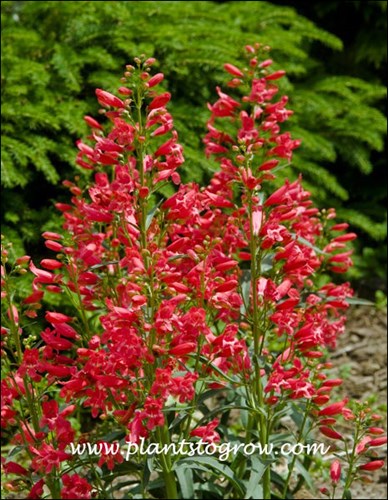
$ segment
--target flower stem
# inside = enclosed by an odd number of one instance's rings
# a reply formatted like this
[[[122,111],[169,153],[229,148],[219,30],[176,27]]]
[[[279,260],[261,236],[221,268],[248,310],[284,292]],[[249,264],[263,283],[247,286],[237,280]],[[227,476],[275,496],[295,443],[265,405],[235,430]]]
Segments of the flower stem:
[[[178,495],[175,475],[172,469],[172,463],[170,453],[168,447],[170,443],[169,433],[166,422],[163,427],[159,427],[157,430],[157,435],[159,442],[164,447],[165,445],[168,450],[166,454],[160,455],[161,459],[160,461],[164,480],[165,490],[166,495],[165,498],[173,500],[179,498]]]
[[[254,391],[259,408],[264,408],[264,401],[263,388],[261,378],[259,362],[260,348],[259,333],[259,315],[258,304],[257,283],[259,270],[257,260],[257,244],[253,229],[253,210],[252,193],[248,192],[248,199],[249,216],[250,234],[251,271],[252,300],[253,304],[252,330],[254,346]],[[256,417],[252,418],[252,423],[256,428],[257,422],[259,427],[259,432],[262,449],[266,449],[268,437],[267,427],[268,423],[265,416],[260,412],[258,416],[258,422]],[[263,475],[263,500],[271,499],[271,488],[270,467],[268,466]]]
[[[342,499],[343,498],[344,500],[346,497],[347,492],[349,489],[353,481],[353,473],[356,456],[356,450],[359,439],[360,435],[359,437],[360,429],[359,422],[357,422],[357,426],[356,428],[353,446],[349,461],[349,467],[344,486]]]
[[[286,479],[285,484],[283,491],[282,498],[286,498],[286,496],[289,486],[290,481],[294,470],[297,457],[295,453],[289,466],[288,474]],[[308,414],[310,409],[310,405],[309,402],[307,402],[302,423],[299,431],[299,435],[298,442],[302,441],[304,429],[307,421]]]

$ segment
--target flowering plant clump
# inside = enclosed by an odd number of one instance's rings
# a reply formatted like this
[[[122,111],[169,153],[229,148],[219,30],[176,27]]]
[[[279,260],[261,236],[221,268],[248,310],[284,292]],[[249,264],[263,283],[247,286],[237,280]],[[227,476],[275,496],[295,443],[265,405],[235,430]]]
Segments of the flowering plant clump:
[[[46,246],[54,254],[38,264],[26,255],[9,264],[9,246],[2,247],[3,344],[2,427],[11,446],[2,460],[8,492],[28,492],[28,498],[179,498],[290,498],[305,483],[314,489],[308,470],[316,461],[311,449],[312,438],[330,444],[331,456],[324,470],[333,487],[321,491],[334,498],[336,493],[348,499],[353,481],[384,465],[373,450],[386,442],[379,420],[365,402],[335,401],[335,388],[343,382],[334,375],[327,355],[344,329],[346,310],[353,292],[348,283],[337,285],[319,280],[323,272],[344,273],[352,263],[347,243],[357,236],[346,232],[348,225],[334,222],[335,211],[315,208],[300,178],[273,189],[277,171],[290,163],[293,151],[301,142],[280,129],[293,112],[287,109],[287,96],[278,97],[277,81],[285,71],[272,71],[267,48],[259,44],[245,47],[246,62],[241,68],[225,63],[231,95],[217,87],[218,99],[211,106],[205,139],[206,156],[216,158],[220,166],[207,187],[181,183],[179,169],[185,160],[168,106],[171,93],[157,90],[164,77],[162,73],[150,74],[154,59],[141,56],[128,65],[117,96],[97,88],[96,93],[105,124],[89,116],[84,117],[91,134],[78,144],[77,164],[92,175],[63,182],[72,195],[69,203],[56,203],[65,220],[61,231],[43,233]],[[15,298],[14,275],[31,273],[32,289],[21,303]],[[177,187],[175,194],[166,199],[159,192],[169,182]],[[32,322],[45,321],[39,336],[28,334]],[[61,303],[61,310],[48,304]]]

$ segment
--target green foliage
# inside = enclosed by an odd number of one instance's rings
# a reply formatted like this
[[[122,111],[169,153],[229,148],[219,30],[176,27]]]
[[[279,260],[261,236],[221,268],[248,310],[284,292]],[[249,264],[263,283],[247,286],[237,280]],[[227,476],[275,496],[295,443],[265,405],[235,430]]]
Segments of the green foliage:
[[[2,69],[3,135],[1,173],[6,200],[3,231],[10,235],[20,234],[19,242],[29,243],[38,238],[42,225],[48,223],[50,199],[62,196],[58,183],[61,178],[72,178],[79,170],[75,165],[75,139],[88,133],[81,116],[98,108],[94,96],[95,86],[115,92],[120,83],[114,76],[137,54],[143,52],[158,59],[160,67],[166,76],[165,85],[173,95],[171,109],[185,152],[186,162],[182,175],[184,180],[205,181],[216,166],[202,155],[202,143],[208,111],[205,104],[215,99],[215,86],[228,80],[221,68],[225,62],[238,64],[242,46],[257,41],[271,45],[277,69],[285,68],[289,76],[281,89],[289,94],[294,115],[288,126],[294,137],[302,139],[302,147],[295,155],[292,169],[285,169],[281,175],[296,176],[300,171],[321,205],[340,207],[342,216],[376,241],[385,238],[383,210],[370,214],[359,213],[356,207],[346,205],[349,195],[349,185],[343,179],[349,172],[362,182],[365,175],[373,171],[372,153],[382,151],[386,122],[377,106],[385,94],[385,87],[356,77],[332,73],[332,68],[325,66],[325,60],[314,56],[317,45],[339,53],[343,46],[339,39],[300,15],[292,8],[264,2],[157,1],[47,2],[27,2],[4,1],[2,5],[3,46]],[[364,48],[363,59],[381,61],[382,56],[369,54]]]

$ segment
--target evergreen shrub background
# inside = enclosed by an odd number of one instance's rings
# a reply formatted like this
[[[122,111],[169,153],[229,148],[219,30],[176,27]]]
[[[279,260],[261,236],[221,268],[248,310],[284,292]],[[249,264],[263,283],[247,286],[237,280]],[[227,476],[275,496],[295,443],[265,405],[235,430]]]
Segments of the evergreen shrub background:
[[[386,2],[313,2],[296,2],[126,1],[73,1],[61,2],[4,1],[2,7],[2,232],[13,241],[17,252],[44,252],[39,242],[42,230],[55,229],[59,220],[52,207],[52,201],[66,200],[67,192],[61,187],[60,180],[87,174],[75,165],[75,141],[88,133],[82,118],[85,113],[99,115],[94,90],[99,87],[115,92],[120,85],[114,76],[139,52],[155,57],[166,76],[165,86],[172,94],[171,110],[184,148],[186,162],[181,171],[183,180],[205,181],[216,165],[204,157],[202,141],[209,112],[205,104],[214,98],[216,82],[228,80],[222,69],[224,62],[238,63],[242,46],[258,41],[271,45],[278,69],[286,69],[288,77],[280,90],[290,95],[290,107],[296,112],[289,126],[294,138],[302,138],[302,146],[294,155],[293,165],[283,171],[283,177],[293,178],[301,172],[318,205],[335,207],[340,218],[349,222],[360,235],[359,250],[352,279],[376,283],[385,276],[386,202],[384,147],[386,124],[383,105],[386,89],[383,84],[386,67]],[[342,22],[347,15],[351,24]]]

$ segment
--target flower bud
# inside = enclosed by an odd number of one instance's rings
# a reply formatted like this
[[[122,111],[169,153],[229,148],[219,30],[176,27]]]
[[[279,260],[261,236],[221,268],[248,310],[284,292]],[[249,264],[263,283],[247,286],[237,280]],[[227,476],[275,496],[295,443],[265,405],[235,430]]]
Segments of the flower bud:
[[[360,471],[361,470],[372,471],[377,470],[383,467],[384,465],[384,460],[376,460],[359,466]]]
[[[333,460],[335,461],[331,464],[330,471],[330,476],[332,480],[332,482],[336,484],[337,483],[339,482],[341,474],[341,465],[339,461],[340,460]]]
[[[224,69],[229,73],[234,76],[239,77],[243,77],[244,75],[242,71],[234,65],[227,63],[228,64],[224,64]]]
[[[164,74],[162,73],[156,73],[147,83],[148,87],[150,88],[155,86],[159,84],[164,78]]]

